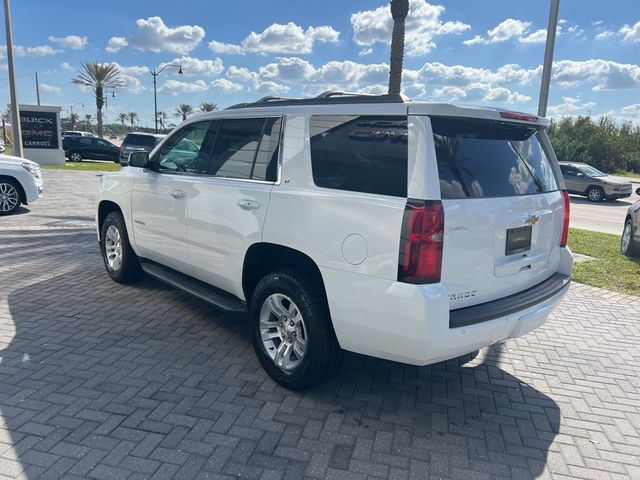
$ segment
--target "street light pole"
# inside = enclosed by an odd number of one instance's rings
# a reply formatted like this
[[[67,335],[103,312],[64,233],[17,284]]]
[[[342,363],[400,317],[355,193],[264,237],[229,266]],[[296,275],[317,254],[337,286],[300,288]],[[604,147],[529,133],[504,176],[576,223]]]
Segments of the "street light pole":
[[[544,60],[538,110],[538,116],[546,117],[548,101],[555,43],[558,19],[559,7],[560,0],[551,0],[550,12],[549,17]]]
[[[158,119],[157,98],[157,77],[165,68],[170,67],[175,67],[179,69],[178,74],[182,76],[183,72],[181,66],[182,65],[171,64],[167,64],[157,71],[156,71],[155,67],[151,72],[153,79],[154,105],[154,123],[155,133],[158,133]]]
[[[39,106],[41,105],[40,100],[40,94],[39,87],[38,74],[39,73],[35,72],[36,94],[37,96],[37,105]]]
[[[13,140],[13,155],[23,157],[23,150],[21,129],[19,109],[18,98],[17,94],[13,52],[13,46],[11,22],[10,11],[10,0],[4,0],[7,57],[9,76],[11,105]]]

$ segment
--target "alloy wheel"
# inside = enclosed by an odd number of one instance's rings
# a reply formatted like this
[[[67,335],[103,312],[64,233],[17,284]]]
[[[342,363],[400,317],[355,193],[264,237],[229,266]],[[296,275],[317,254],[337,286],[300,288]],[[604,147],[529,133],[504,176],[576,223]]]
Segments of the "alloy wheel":
[[[264,349],[276,366],[287,373],[300,365],[304,358],[307,350],[307,331],[302,314],[296,304],[286,295],[275,293],[266,298],[261,308],[259,320],[260,335]]]
[[[592,201],[596,202],[602,200],[603,196],[602,192],[601,190],[597,188],[592,188],[588,193],[588,198]]]
[[[120,233],[118,229],[114,225],[110,225],[106,231],[104,245],[105,255],[109,266],[112,270],[116,271],[120,270],[122,263],[122,243]]]
[[[624,255],[628,252],[630,246],[632,234],[631,230],[631,222],[627,222],[624,227],[623,233],[621,239],[621,250]]]
[[[0,211],[5,212],[9,212],[16,208],[18,204],[19,200],[19,193],[13,185],[9,183],[0,183]]]

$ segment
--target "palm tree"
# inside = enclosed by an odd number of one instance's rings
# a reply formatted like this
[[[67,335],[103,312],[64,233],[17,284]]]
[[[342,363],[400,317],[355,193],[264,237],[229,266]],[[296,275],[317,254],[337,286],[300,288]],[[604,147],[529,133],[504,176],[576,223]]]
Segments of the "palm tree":
[[[201,113],[205,113],[214,111],[218,109],[216,103],[204,101],[200,103],[198,108]]]
[[[92,115],[90,114],[85,114],[85,121],[88,126],[91,126]]]
[[[75,128],[76,123],[79,123],[80,119],[79,115],[76,113],[70,113],[68,120],[69,120],[71,128],[71,130],[74,130]]]
[[[191,105],[187,104],[180,104],[176,109],[174,116],[178,117],[182,117],[182,120],[185,121],[189,115],[193,113],[193,108]]]
[[[125,85],[118,67],[112,64],[92,62],[94,63],[82,63],[82,70],[72,81],[72,83],[91,88],[95,94],[97,113],[98,136],[102,137],[103,130],[102,113],[102,108],[104,104],[104,89],[108,87],[118,88]]]
[[[122,112],[118,114],[116,118],[120,121],[123,127],[125,126],[125,122],[129,120],[129,115],[126,113]]]
[[[168,116],[166,112],[162,111],[161,110],[158,114],[157,119],[160,126],[160,128],[164,130],[165,124],[165,123],[168,119]]]
[[[139,118],[137,113],[135,112],[129,112],[127,115],[130,121],[131,127],[133,130],[135,121]]]
[[[392,17],[394,22],[393,26],[391,46],[389,81],[388,94],[399,94],[401,90],[405,36],[405,20],[409,11],[409,0],[390,0],[390,5]]]

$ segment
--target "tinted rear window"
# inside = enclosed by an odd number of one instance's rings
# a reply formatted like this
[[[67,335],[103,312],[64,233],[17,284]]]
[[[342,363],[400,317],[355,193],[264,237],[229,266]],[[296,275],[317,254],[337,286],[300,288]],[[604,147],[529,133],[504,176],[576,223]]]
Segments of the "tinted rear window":
[[[315,184],[320,187],[401,197],[407,195],[407,165],[408,161],[407,132],[407,117],[379,116],[322,116],[311,116],[310,126],[312,171]]]
[[[153,136],[147,135],[136,135],[128,134],[123,143],[127,145],[137,145],[144,146],[153,147],[161,140]]]
[[[437,117],[431,117],[434,136],[442,199],[449,199],[515,196],[542,193],[557,190],[558,186],[548,157],[539,140],[539,134],[535,127],[516,125],[503,122]]]

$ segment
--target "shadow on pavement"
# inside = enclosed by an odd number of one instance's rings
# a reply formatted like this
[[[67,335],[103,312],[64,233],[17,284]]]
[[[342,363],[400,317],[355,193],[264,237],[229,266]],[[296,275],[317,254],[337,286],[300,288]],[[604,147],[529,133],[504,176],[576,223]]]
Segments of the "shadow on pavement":
[[[289,478],[316,477],[362,478],[366,476],[426,478],[430,476],[488,478],[536,477],[543,472],[548,450],[559,429],[560,412],[556,402],[499,367],[501,347],[485,349],[478,355],[419,368],[347,353],[342,369],[328,382],[304,393],[289,392],[275,385],[261,369],[252,350],[246,318],[224,314],[199,301],[150,279],[129,288],[112,283],[104,272],[95,246],[90,246],[78,268],[8,292],[9,315],[2,330],[4,348],[0,353],[0,448],[0,470],[4,476],[33,479],[46,473],[47,478],[124,478],[135,473],[140,479],[161,474],[168,478],[194,478],[200,473],[259,478],[269,472]],[[74,240],[68,237],[67,248],[74,248]]]
[[[613,207],[630,206],[635,202],[632,200],[621,199],[613,200],[606,200],[599,202],[593,202],[585,198],[571,195],[570,197],[571,203],[575,204],[590,205],[596,207],[600,206],[609,207]]]

